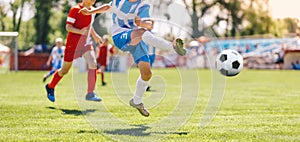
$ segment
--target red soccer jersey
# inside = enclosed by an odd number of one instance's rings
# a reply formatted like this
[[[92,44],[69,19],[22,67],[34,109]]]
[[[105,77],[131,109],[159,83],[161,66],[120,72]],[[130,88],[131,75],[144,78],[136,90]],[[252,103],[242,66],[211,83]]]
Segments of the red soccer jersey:
[[[71,8],[68,15],[67,19],[66,24],[70,24],[76,28],[81,29],[85,27],[89,27],[93,24],[91,24],[93,21],[93,15],[84,15],[81,13],[79,13],[79,10],[83,8],[83,4],[81,3],[79,3],[79,4]],[[80,48],[85,46],[91,44],[91,39],[90,34],[88,35],[83,35],[70,32],[69,32],[67,37],[66,46],[67,49],[71,49],[75,50],[77,46],[78,47]]]
[[[102,66],[106,66],[107,64],[107,55],[108,49],[110,53],[113,54],[114,52],[113,47],[108,47],[107,45],[101,44],[103,45],[97,47],[99,47],[99,52],[98,61],[101,67]]]

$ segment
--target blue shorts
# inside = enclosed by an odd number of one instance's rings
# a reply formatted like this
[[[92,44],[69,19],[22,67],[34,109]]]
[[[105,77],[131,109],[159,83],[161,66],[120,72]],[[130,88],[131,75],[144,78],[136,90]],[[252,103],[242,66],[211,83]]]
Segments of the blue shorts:
[[[52,69],[55,70],[60,69],[62,66],[62,60],[53,60],[52,63]]]
[[[148,48],[147,44],[142,41],[138,44],[134,46],[129,45],[129,44],[131,40],[130,36],[132,31],[133,30],[128,30],[130,31],[125,31],[113,36],[113,41],[116,47],[123,51],[129,51],[132,55],[136,64],[137,64],[141,61],[147,62],[150,63],[150,61],[148,53]]]
[[[151,54],[150,56],[149,54],[150,64],[152,66],[155,60],[155,54]]]

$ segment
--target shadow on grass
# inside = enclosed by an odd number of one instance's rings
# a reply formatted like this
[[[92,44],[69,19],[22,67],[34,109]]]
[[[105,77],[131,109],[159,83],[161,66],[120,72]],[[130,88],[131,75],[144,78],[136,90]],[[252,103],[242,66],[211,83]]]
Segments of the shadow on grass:
[[[136,127],[136,128],[118,129],[109,131],[107,130],[104,131],[104,133],[111,135],[119,135],[136,136],[141,137],[150,136],[154,134],[163,135],[180,135],[180,136],[184,135],[188,135],[188,132],[181,131],[177,132],[145,132],[148,128],[150,128],[149,126],[139,125],[130,125]],[[99,131],[95,130],[81,130],[76,133],[85,133],[102,134]]]
[[[84,111],[83,110],[81,111],[82,110],[70,109],[58,109],[54,107],[46,107],[46,108],[55,110],[59,110],[62,111],[63,114],[73,115],[78,116],[83,115],[87,115],[89,113],[95,112],[95,109],[88,109]]]
[[[101,134],[96,130],[81,130],[76,133],[86,133],[97,134]]]
[[[146,136],[150,136],[151,134],[168,135],[172,134],[179,135],[188,135],[188,132],[144,132],[149,128],[150,128],[149,126],[141,125],[131,125],[137,128],[118,129],[110,131],[105,131],[103,132],[108,134],[115,135],[122,135],[135,136],[139,136],[143,137]]]
[[[110,131],[104,131],[104,133],[115,135],[122,135],[137,136],[148,136],[152,133],[146,132],[145,131],[149,128],[148,126],[140,125],[132,125],[138,128],[119,129],[118,129]]]

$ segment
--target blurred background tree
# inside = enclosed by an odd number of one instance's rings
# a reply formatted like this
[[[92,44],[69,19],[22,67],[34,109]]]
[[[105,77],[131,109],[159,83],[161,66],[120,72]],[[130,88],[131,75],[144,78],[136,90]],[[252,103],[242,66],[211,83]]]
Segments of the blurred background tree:
[[[51,26],[49,21],[52,15],[53,16],[55,15],[50,11],[54,8],[56,8],[56,2],[57,4],[58,0],[37,0],[36,2],[35,0],[35,5],[36,11],[34,19],[35,19],[35,23],[36,35],[35,44],[42,44],[42,46],[46,46],[47,45],[49,40],[48,38],[49,32],[53,30]],[[58,10],[57,12],[59,12]]]

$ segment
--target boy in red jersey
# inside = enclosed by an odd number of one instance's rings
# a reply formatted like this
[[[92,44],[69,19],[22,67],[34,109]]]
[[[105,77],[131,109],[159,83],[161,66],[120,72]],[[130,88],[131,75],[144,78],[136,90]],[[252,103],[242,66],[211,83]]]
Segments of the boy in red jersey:
[[[47,92],[47,96],[50,101],[53,102],[55,101],[54,90],[55,87],[64,75],[67,74],[71,67],[74,59],[81,57],[84,57],[88,65],[88,88],[86,96],[86,100],[95,101],[102,101],[94,92],[96,80],[96,69],[97,65],[95,53],[91,43],[91,35],[95,41],[99,44],[103,41],[101,38],[94,30],[92,26],[94,19],[94,15],[84,15],[78,11],[83,8],[89,9],[93,9],[92,4],[93,6],[96,0],[82,0],[82,2],[71,8],[68,15],[66,23],[66,29],[68,33],[65,52],[64,61],[62,68],[56,71],[52,79],[45,87]],[[103,5],[100,11],[101,13],[105,12],[110,9],[110,5]]]
[[[105,86],[106,84],[106,82],[104,80],[104,75],[105,69],[107,65],[107,56],[108,50],[112,55],[114,52],[114,50],[113,46],[108,43],[108,36],[104,35],[106,36],[103,36],[103,45],[102,43],[99,47],[98,59],[98,63],[100,66],[100,71],[102,83],[102,86]]]

